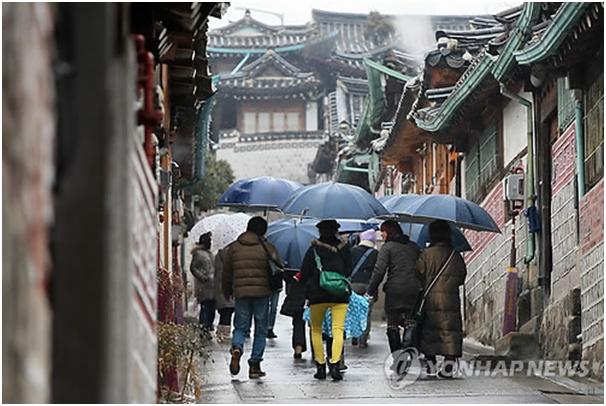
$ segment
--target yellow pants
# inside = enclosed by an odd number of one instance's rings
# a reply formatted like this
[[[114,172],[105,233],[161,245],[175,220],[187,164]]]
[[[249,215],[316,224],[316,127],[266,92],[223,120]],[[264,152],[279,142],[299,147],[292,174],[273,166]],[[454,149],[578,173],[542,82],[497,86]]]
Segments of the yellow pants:
[[[332,339],[331,363],[335,364],[340,361],[342,353],[345,322],[347,307],[347,303],[321,303],[310,305],[311,317],[311,339],[315,357],[315,361],[321,364],[325,364],[324,348],[322,338],[322,325],[326,311],[330,308],[332,313]]]

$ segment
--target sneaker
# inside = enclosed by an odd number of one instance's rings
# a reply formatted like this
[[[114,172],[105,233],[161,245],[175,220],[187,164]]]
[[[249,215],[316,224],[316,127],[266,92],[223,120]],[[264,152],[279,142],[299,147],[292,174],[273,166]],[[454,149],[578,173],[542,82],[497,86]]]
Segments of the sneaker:
[[[265,372],[261,370],[260,363],[261,362],[251,362],[249,366],[249,378],[251,379],[255,379],[263,377],[267,376]]]
[[[240,360],[242,353],[242,352],[239,348],[235,347],[233,347],[231,351],[231,359],[229,367],[230,369],[230,374],[235,375],[239,374],[240,370]]]
[[[267,333],[267,338],[269,339],[273,339],[277,338],[277,336],[274,332],[273,329],[269,329]]]

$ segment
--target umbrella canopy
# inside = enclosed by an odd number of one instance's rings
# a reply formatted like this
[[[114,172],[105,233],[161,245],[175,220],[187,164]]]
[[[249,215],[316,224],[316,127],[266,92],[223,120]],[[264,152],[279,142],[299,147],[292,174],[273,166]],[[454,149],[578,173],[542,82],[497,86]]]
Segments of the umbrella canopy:
[[[501,233],[494,219],[482,207],[471,201],[450,195],[435,194],[437,195],[426,195],[420,196],[406,208],[393,213],[397,215],[403,215],[406,222],[425,223],[429,223],[435,220],[444,220],[452,223],[459,227],[480,231],[485,231]]]
[[[429,228],[429,224],[407,223],[400,223],[400,225],[405,234],[409,236],[412,241],[415,242],[420,249],[424,249],[430,244]],[[471,251],[472,249],[464,234],[455,226],[451,222],[450,227],[450,236],[452,245],[455,250],[459,252]]]
[[[225,247],[236,239],[241,233],[245,232],[250,216],[243,213],[219,213],[204,218],[194,225],[189,234],[188,238],[191,244],[195,244],[201,235],[209,231],[212,232],[211,252],[215,253],[220,249]]]
[[[284,203],[292,194],[296,190],[303,186],[299,183],[284,179],[264,176],[247,179],[240,179],[235,182],[223,193],[218,202],[219,206],[237,207],[263,209],[275,209]]]
[[[293,214],[302,214],[309,217],[313,217],[321,219],[367,219],[379,216],[389,215],[389,213],[378,200],[365,190],[357,186],[347,184],[330,182],[307,186],[297,190],[281,207],[282,212]]]
[[[282,219],[269,224],[266,237],[277,249],[286,268],[295,269],[300,269],[305,254],[312,240],[319,238],[318,230],[315,226],[316,222],[308,221],[301,221],[297,219]]]
[[[412,194],[403,194],[401,195],[393,195],[385,196],[379,199],[383,205],[390,213],[394,213],[401,212],[409,207],[412,203],[416,202],[422,195]]]

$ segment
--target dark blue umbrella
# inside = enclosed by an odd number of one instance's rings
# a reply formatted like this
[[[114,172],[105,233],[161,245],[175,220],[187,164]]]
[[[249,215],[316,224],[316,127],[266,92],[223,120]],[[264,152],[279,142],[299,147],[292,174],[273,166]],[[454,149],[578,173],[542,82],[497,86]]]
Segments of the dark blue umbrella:
[[[275,209],[284,203],[292,194],[296,190],[303,186],[299,183],[284,179],[264,176],[247,179],[240,179],[235,182],[223,193],[218,202],[218,206],[223,206],[245,208],[268,209]]]
[[[385,196],[379,199],[385,208],[391,213],[401,212],[403,210],[409,207],[412,203],[416,202],[421,195],[413,194],[402,194],[400,195],[393,195]]]
[[[314,226],[318,221],[302,221],[298,219],[282,219],[269,224],[266,237],[277,249],[284,264],[285,268],[296,269],[300,269],[305,254],[312,240],[319,238],[318,229]]]
[[[423,249],[427,248],[430,242],[429,229],[429,224],[409,223],[399,223],[404,233],[409,236],[412,241],[416,243],[419,248]],[[451,242],[454,249],[459,252],[471,251],[472,249],[462,231],[452,224],[449,224],[451,229],[450,234]]]
[[[331,182],[327,182],[303,187],[295,192],[286,203],[281,206],[281,210],[286,213],[301,215],[322,219],[367,219],[379,216],[385,216],[390,214],[378,200],[365,190],[357,186],[347,184]]]
[[[426,195],[420,196],[406,208],[397,211],[393,214],[403,215],[403,219],[407,222],[422,223],[429,223],[435,220],[444,220],[452,223],[459,227],[480,231],[486,231],[500,233],[498,226],[488,212],[474,202],[451,195],[435,194],[437,195]]]

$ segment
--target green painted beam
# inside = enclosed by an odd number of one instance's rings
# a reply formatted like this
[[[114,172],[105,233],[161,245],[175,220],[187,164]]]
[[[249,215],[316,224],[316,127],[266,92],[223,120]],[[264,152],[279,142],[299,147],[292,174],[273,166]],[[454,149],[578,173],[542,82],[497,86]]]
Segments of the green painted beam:
[[[518,20],[509,40],[502,50],[496,62],[491,70],[493,75],[497,81],[501,81],[504,75],[508,72],[515,60],[514,53],[527,42],[526,34],[528,30],[537,20],[539,16],[541,4],[539,3],[531,2],[524,4],[523,11]]]
[[[581,2],[572,2],[563,4],[550,25],[539,40],[528,48],[515,51],[514,55],[518,63],[522,65],[526,65],[540,61],[553,55],[557,52],[558,48],[567,36],[573,27],[585,13],[590,4]]]
[[[395,78],[402,81],[406,82],[411,81],[412,77],[385,66],[382,64],[372,60],[368,58],[364,58],[363,63],[370,68],[375,69],[385,74]]]

